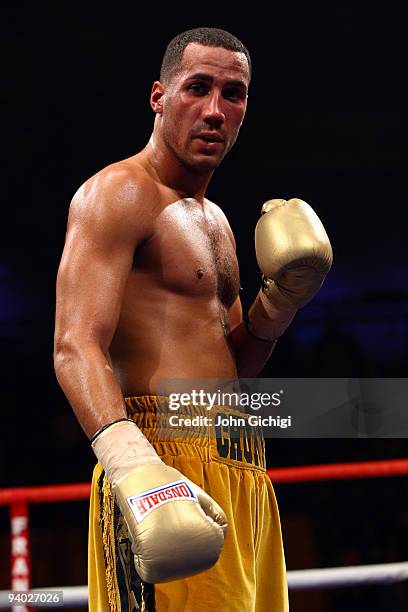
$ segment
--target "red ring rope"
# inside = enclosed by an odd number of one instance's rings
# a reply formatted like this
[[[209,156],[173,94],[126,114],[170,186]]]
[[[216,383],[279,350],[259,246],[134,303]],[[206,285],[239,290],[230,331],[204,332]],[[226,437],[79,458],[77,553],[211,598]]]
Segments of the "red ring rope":
[[[408,475],[408,459],[399,459],[395,460],[386,460],[351,463],[344,463],[278,468],[268,469],[267,472],[271,479],[275,483],[286,483],[306,481],[334,480],[343,479],[370,478],[398,476]]]
[[[294,482],[383,477],[399,476],[408,475],[408,459],[375,461],[351,463],[341,463],[321,465],[302,466],[268,469],[267,472],[274,483],[290,483]],[[12,488],[0,490],[0,505],[8,505],[22,501],[33,503],[85,500],[89,498],[90,490],[90,483],[80,483],[78,484],[56,485],[49,486]]]

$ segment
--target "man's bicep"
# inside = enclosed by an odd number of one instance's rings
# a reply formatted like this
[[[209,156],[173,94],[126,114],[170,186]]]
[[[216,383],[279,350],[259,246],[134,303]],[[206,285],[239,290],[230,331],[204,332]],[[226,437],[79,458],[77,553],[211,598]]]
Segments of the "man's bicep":
[[[132,258],[131,251],[122,245],[108,251],[97,247],[89,237],[81,236],[82,232],[76,232],[74,236],[67,236],[67,241],[57,278],[57,324],[64,334],[78,334],[82,340],[97,340],[104,345],[109,344],[118,319],[124,287],[130,269]]]

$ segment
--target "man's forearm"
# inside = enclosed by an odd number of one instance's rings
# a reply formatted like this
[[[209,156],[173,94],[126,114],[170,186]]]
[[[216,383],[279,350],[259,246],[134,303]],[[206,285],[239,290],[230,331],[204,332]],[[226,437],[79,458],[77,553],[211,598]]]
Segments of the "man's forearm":
[[[102,427],[108,423],[127,416],[123,398],[120,387],[105,356],[97,345],[93,343],[86,344],[76,343],[60,346],[56,351],[54,361],[56,375],[59,383],[71,405],[84,431],[90,438]]]
[[[262,370],[268,361],[276,344],[277,340],[268,341],[258,338],[251,334],[244,320],[230,332],[229,338],[235,355],[236,361],[237,373],[240,378],[252,378],[257,376]]]

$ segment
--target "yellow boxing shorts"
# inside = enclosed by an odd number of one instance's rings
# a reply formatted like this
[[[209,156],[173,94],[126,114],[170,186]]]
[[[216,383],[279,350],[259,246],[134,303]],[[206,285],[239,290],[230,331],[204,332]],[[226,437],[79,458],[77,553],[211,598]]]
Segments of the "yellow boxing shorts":
[[[243,612],[286,612],[288,608],[287,582],[278,508],[272,485],[265,471],[264,441],[260,429],[247,426],[239,419],[230,419],[231,410],[220,407],[211,409],[212,424],[204,427],[192,428],[192,435],[177,439],[160,439],[156,416],[160,398],[156,396],[126,397],[128,416],[134,420],[165,463],[174,467],[203,489],[223,508],[228,520],[228,531],[219,561],[209,570],[186,579],[154,585],[143,583],[136,573],[127,528],[111,493],[110,486],[100,465],[96,465],[93,475],[90,506],[89,545],[89,612]]]

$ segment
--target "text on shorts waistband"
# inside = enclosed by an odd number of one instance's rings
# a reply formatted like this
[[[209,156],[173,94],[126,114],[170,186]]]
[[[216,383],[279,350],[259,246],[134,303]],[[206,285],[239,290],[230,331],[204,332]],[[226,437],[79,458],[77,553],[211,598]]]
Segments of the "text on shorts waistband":
[[[153,443],[178,443],[191,445],[209,449],[212,460],[248,467],[265,470],[265,445],[261,426],[250,425],[247,414],[227,407],[218,406],[208,410],[206,406],[196,405],[183,406],[181,410],[173,411],[168,409],[167,397],[147,395],[125,398],[128,416],[133,419],[149,440]]]

